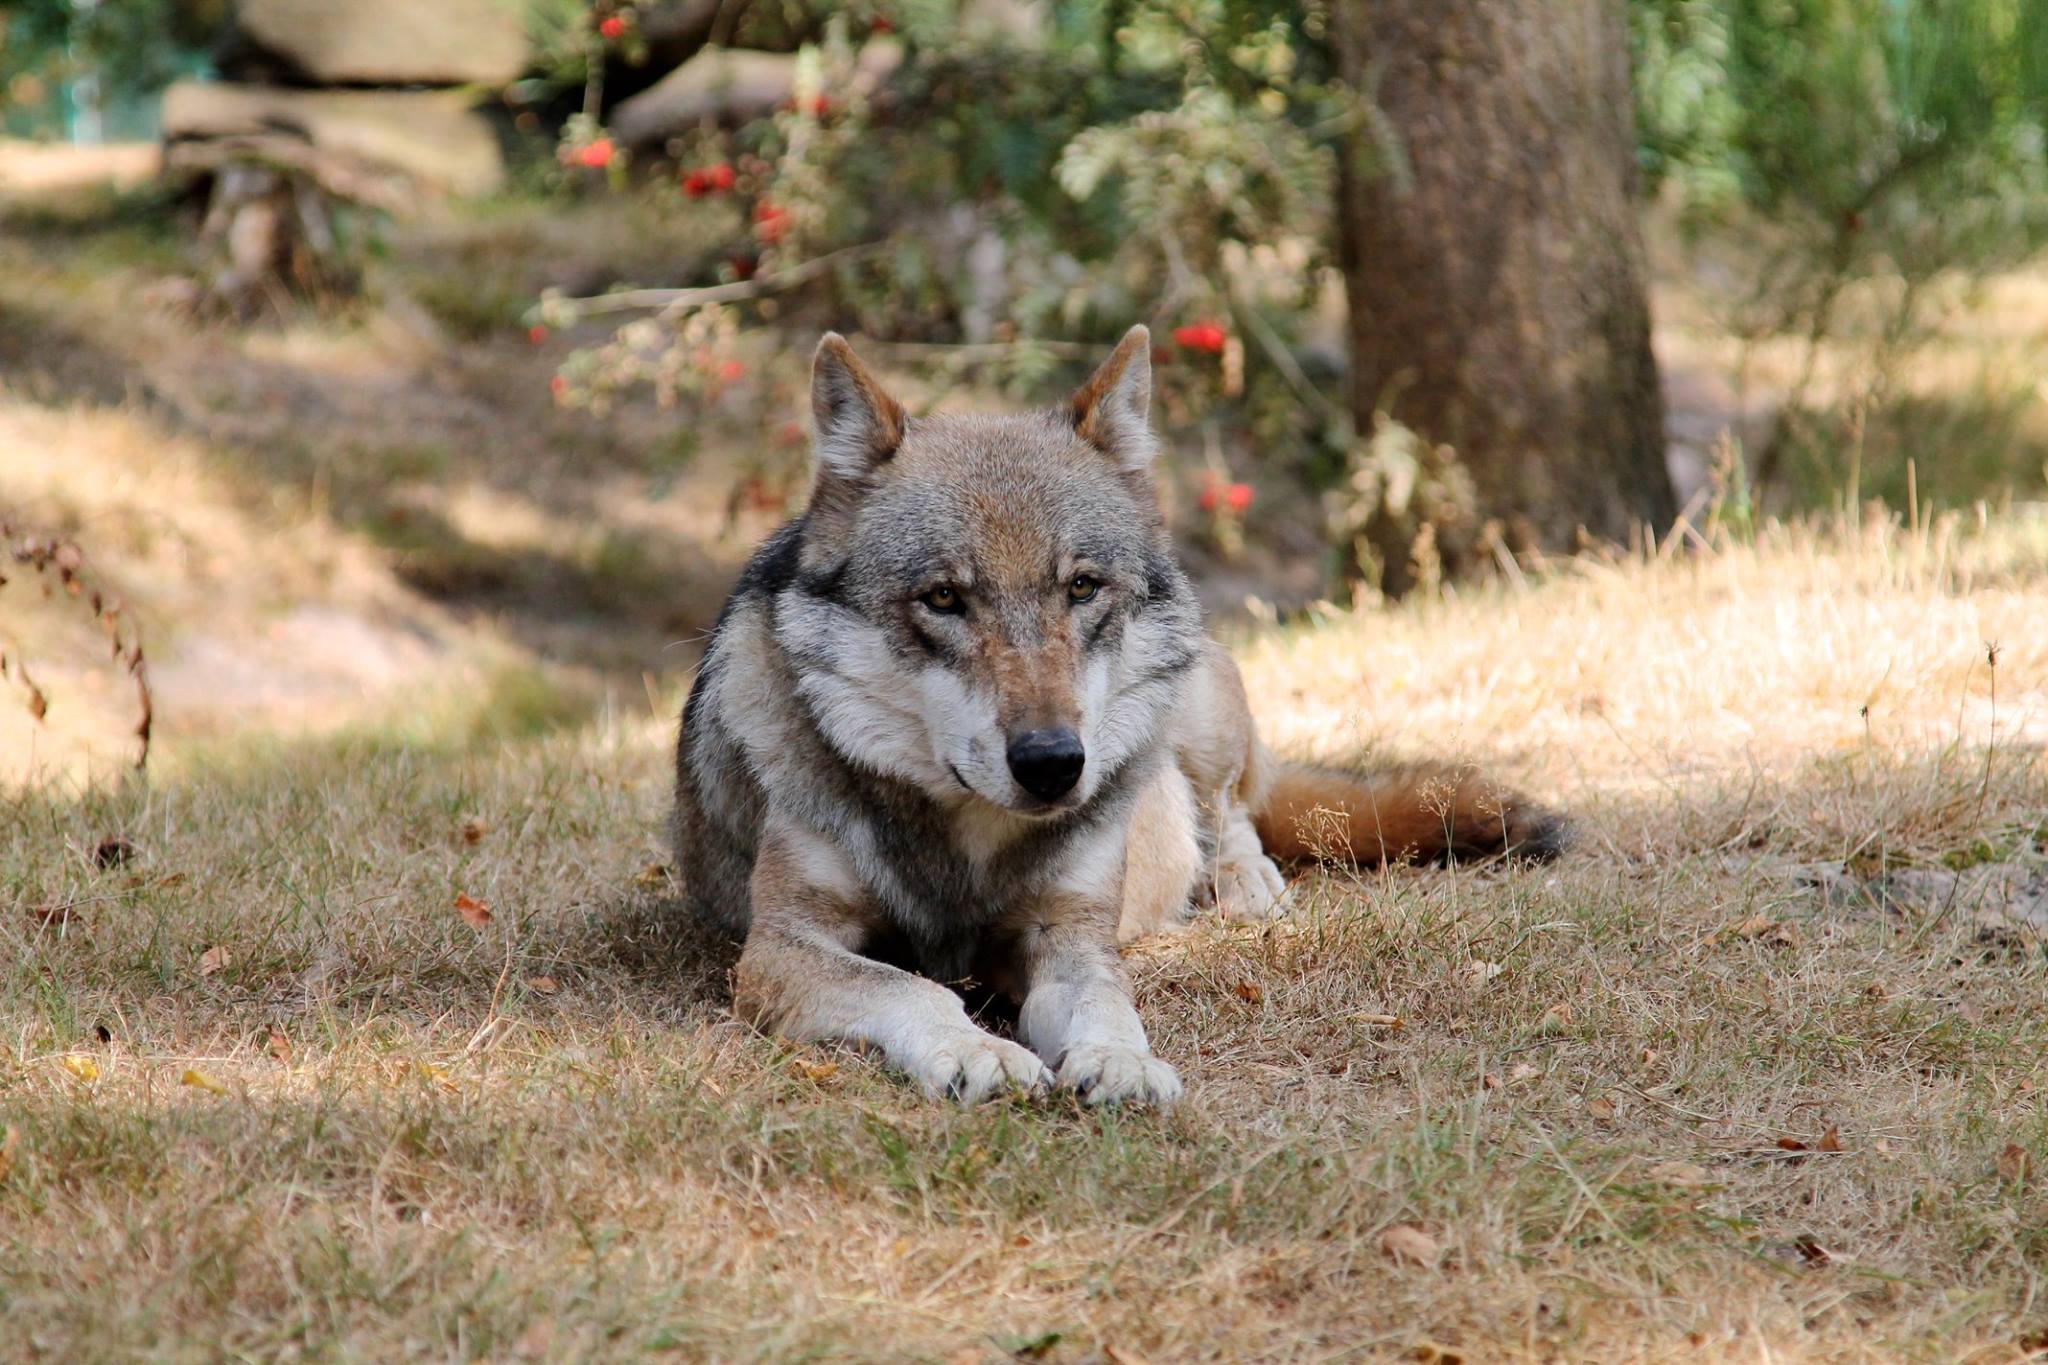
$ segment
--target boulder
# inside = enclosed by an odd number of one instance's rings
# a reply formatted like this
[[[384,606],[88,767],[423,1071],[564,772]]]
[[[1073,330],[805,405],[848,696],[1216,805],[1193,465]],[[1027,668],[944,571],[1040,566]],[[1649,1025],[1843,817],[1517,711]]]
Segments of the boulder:
[[[472,195],[490,192],[502,183],[504,171],[499,143],[488,121],[469,107],[469,98],[458,91],[321,91],[178,81],[165,92],[162,117],[168,173],[211,172],[230,160],[257,160],[300,171],[339,197],[396,211],[408,208],[420,193]]]
[[[238,0],[234,36],[222,65],[232,75],[271,66],[294,80],[317,85],[504,85],[524,73],[530,53],[522,0]]]
[[[737,124],[767,116],[793,95],[798,58],[792,54],[725,48],[704,48],[648,89],[620,103],[612,113],[611,131],[630,146],[654,146],[704,120]],[[876,89],[902,63],[903,49],[894,39],[878,38],[865,42],[856,59],[850,92],[864,95]]]

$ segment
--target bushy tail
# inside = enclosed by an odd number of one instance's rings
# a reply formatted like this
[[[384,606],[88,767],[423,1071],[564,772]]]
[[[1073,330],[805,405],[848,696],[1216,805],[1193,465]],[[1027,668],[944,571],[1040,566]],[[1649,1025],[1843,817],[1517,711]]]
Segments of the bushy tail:
[[[1331,861],[1362,865],[1476,859],[1499,854],[1545,861],[1561,853],[1569,840],[1566,818],[1466,769],[1420,765],[1366,775],[1294,763],[1270,763],[1254,811],[1254,823],[1267,855],[1284,862]]]

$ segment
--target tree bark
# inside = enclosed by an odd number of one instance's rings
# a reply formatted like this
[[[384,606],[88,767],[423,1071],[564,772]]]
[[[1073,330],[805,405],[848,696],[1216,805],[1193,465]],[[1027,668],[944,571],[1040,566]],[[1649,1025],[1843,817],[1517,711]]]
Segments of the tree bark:
[[[1513,548],[1571,549],[1582,536],[1624,541],[1638,522],[1661,529],[1676,513],[1665,461],[1662,404],[1652,350],[1637,199],[1636,150],[1624,15],[1619,0],[1338,0],[1331,15],[1339,68],[1383,113],[1406,169],[1387,168],[1366,130],[1343,149],[1339,191],[1341,250],[1350,303],[1354,410],[1363,431],[1381,406],[1430,442],[1451,445],[1476,484],[1480,517],[1499,520]],[[1398,593],[1409,582],[1406,551],[1384,555],[1385,588]]]

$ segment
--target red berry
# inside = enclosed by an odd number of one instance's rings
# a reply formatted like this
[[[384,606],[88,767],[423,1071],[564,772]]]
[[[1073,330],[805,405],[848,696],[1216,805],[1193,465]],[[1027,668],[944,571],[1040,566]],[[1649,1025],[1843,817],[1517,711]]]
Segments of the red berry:
[[[692,199],[702,197],[708,189],[705,173],[701,170],[692,170],[683,177],[681,184],[684,193]]]
[[[1173,329],[1172,337],[1175,343],[1185,349],[1207,353],[1221,352],[1227,339],[1227,332],[1216,322],[1206,320]]]
[[[786,210],[765,200],[757,204],[753,212],[753,218],[756,234],[763,243],[772,244],[779,242],[786,233],[788,215]]]
[[[626,29],[626,24],[624,19],[618,16],[611,16],[604,19],[599,26],[599,32],[605,39],[615,41],[624,36]]]
[[[728,263],[736,279],[741,280],[747,280],[753,277],[756,271],[758,262],[753,257],[736,255],[729,258]]]
[[[1248,509],[1253,500],[1253,490],[1248,484],[1237,482],[1229,485],[1224,494],[1225,503],[1233,513],[1242,514]]]
[[[614,145],[608,137],[600,137],[583,147],[577,156],[580,164],[588,168],[601,169],[610,165],[614,155]]]
[[[559,400],[566,394],[568,386],[565,378],[558,374],[551,378],[549,387],[553,395]]]
[[[894,31],[894,24],[885,16],[877,15],[871,20],[870,29],[871,34],[887,34]]]
[[[721,381],[729,383],[736,381],[744,376],[746,371],[743,363],[737,360],[727,360],[719,366],[718,376]]]
[[[829,99],[822,94],[811,97],[806,106],[807,112],[814,117],[822,119],[829,113],[831,106]]]
[[[705,169],[702,173],[705,177],[705,183],[709,189],[721,192],[732,189],[736,178],[734,169],[730,164],[721,162]]]
[[[548,330],[546,326],[537,324],[529,328],[527,334],[530,344],[539,345],[545,341],[548,335]]]

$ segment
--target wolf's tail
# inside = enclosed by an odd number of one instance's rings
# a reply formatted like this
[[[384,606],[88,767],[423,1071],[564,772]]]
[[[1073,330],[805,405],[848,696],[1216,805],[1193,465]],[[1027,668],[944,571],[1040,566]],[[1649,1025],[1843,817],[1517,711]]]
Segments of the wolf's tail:
[[[1263,772],[1251,804],[1256,830],[1268,855],[1283,862],[1336,861],[1368,865],[1474,859],[1500,854],[1537,861],[1555,858],[1570,842],[1566,817],[1464,768],[1413,766],[1368,774],[1273,760],[1261,754]]]

